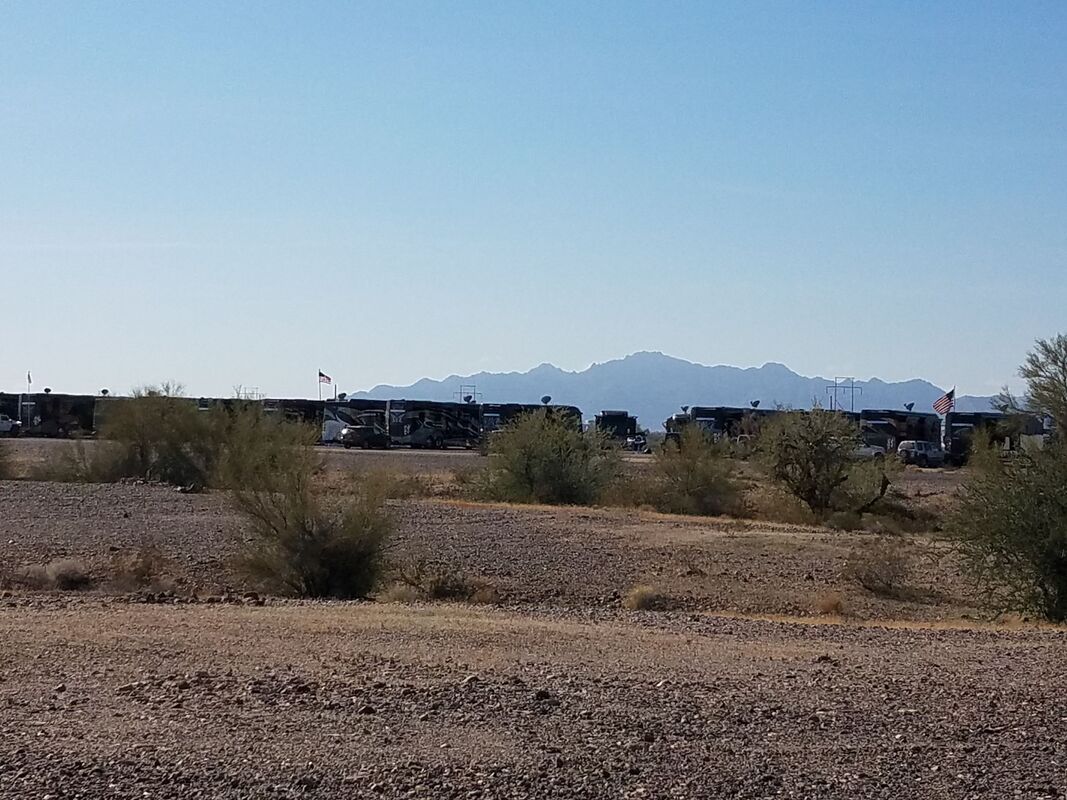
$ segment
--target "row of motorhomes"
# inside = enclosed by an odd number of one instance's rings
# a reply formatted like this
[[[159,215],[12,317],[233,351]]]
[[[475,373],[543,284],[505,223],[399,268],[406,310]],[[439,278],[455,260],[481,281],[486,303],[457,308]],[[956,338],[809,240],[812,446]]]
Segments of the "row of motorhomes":
[[[998,412],[949,412],[944,418],[932,413],[917,412],[909,409],[866,409],[859,411],[835,411],[858,424],[863,445],[889,453],[895,453],[902,442],[918,442],[933,443],[944,449],[944,461],[958,466],[965,463],[977,436],[1002,450],[1015,451],[1029,439],[1043,439],[1047,431],[1043,420],[1031,414],[1006,414]],[[664,422],[667,438],[677,438],[686,427],[695,424],[714,439],[724,438],[742,442],[758,434],[762,423],[782,411],[775,409],[688,406]]]
[[[265,412],[308,423],[321,429],[323,443],[362,447],[471,448],[479,445],[491,434],[524,414],[541,408],[582,428],[582,412],[575,406],[551,404],[547,397],[539,404],[419,401],[415,400],[342,399],[334,400],[278,399],[243,400],[204,398],[187,400],[203,410],[238,403],[258,403]],[[1043,421],[1031,415],[990,412],[951,412],[944,417],[910,410],[870,410],[837,412],[857,422],[864,444],[894,453],[902,441],[922,441],[942,444],[949,463],[964,463],[976,433],[1005,450],[1017,449],[1028,437],[1041,437],[1045,432]],[[0,416],[11,421],[10,432],[32,436],[63,437],[93,435],[111,404],[123,401],[119,397],[47,393],[0,394]],[[663,423],[667,439],[677,438],[687,426],[696,425],[712,438],[742,441],[757,435],[763,422],[781,412],[777,409],[695,406],[686,406]],[[644,442],[637,418],[624,410],[603,410],[591,423],[619,443]]]

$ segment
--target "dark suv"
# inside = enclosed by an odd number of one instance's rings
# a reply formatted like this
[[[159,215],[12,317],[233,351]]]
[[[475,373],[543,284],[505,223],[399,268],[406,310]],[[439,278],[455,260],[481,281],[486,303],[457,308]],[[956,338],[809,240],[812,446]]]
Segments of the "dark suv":
[[[342,428],[339,438],[340,443],[347,449],[355,447],[363,449],[387,449],[390,444],[389,436],[385,432],[373,425],[349,425]]]

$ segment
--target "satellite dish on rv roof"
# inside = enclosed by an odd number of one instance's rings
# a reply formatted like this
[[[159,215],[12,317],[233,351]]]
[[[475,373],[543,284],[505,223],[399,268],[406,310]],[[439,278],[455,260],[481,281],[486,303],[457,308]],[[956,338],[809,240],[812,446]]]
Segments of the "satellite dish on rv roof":
[[[471,395],[466,395],[463,397],[463,401],[468,404],[472,403],[473,401],[473,396]]]
[[[106,388],[102,388],[100,391],[101,396],[107,397],[109,394],[109,390]]]
[[[338,394],[338,400],[339,400],[343,401],[347,399],[347,393],[343,392],[342,392]]]
[[[51,394],[52,391],[50,387],[45,387],[43,391],[44,391],[45,394]]]
[[[761,401],[757,399],[758,400],[754,400],[750,401],[750,406],[754,409],[758,408],[758,405],[759,407]]]
[[[914,402],[910,402],[904,404],[905,409],[909,412],[913,410],[914,406]]]
[[[682,413],[688,413],[689,409],[689,405],[685,405],[681,406]]]
[[[545,395],[541,397],[541,403],[546,406],[550,403],[552,398],[548,395]]]

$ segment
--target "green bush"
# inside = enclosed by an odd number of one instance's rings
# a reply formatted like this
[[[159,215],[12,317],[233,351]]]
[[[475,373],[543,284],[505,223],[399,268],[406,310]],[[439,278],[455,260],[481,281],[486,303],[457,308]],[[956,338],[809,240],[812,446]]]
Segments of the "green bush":
[[[540,410],[523,416],[494,434],[490,443],[490,461],[482,486],[482,494],[490,499],[509,502],[588,505],[597,502],[605,490],[619,474],[621,459],[617,450],[602,433],[594,431],[581,432],[572,422]]]
[[[696,426],[689,426],[682,434],[680,441],[667,441],[655,454],[651,477],[652,484],[647,498],[657,510],[667,513],[714,516],[726,514],[740,514],[743,510],[740,489],[732,478],[730,461],[721,447],[712,441]]]
[[[1042,450],[1025,450],[1006,462],[991,462],[985,468],[974,470],[962,491],[958,506],[949,523],[949,529],[959,543],[967,572],[975,579],[989,603],[999,610],[1033,612],[1047,619],[1060,622],[1067,620],[1067,446],[1061,443]]]
[[[858,429],[849,419],[835,412],[816,409],[809,412],[781,412],[763,426],[758,443],[758,453],[773,478],[820,517],[833,508],[834,499],[848,479],[854,465],[853,454],[859,443]]]
[[[322,463],[312,447],[313,432],[302,426],[248,413],[234,416],[220,460],[219,481],[233,490],[233,503],[247,521],[250,537],[241,550],[237,564],[245,577],[270,591],[304,597],[366,598],[377,585],[381,575],[383,548],[394,527],[386,506],[387,487],[380,481],[361,481],[357,478],[341,503],[329,506],[313,492],[313,485]]]
[[[196,402],[182,396],[182,388],[177,385],[165,384],[159,387],[147,387],[135,390],[129,398],[109,398],[101,403],[99,437],[115,444],[118,453],[115,469],[122,477],[144,479],[180,485],[208,485],[213,476],[221,446],[226,412],[221,409],[202,411],[198,409]]]

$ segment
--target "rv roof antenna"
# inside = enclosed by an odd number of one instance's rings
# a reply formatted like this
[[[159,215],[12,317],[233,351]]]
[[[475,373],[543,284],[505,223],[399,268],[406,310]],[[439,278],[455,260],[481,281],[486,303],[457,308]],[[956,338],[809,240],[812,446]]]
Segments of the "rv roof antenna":
[[[750,401],[750,406],[754,409],[758,408],[760,404],[760,400],[757,399],[755,400]]]
[[[481,401],[482,395],[478,392],[475,384],[462,384],[457,391],[453,393],[453,400],[457,402],[462,402],[468,404]]]
[[[550,403],[552,399],[550,395],[545,395],[541,397],[541,403],[546,406]]]
[[[915,403],[913,402],[909,402],[904,404],[905,409],[910,412],[913,410]]]
[[[689,409],[689,405],[685,405],[681,406],[682,413],[684,414],[688,413]]]

